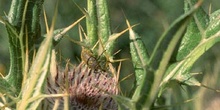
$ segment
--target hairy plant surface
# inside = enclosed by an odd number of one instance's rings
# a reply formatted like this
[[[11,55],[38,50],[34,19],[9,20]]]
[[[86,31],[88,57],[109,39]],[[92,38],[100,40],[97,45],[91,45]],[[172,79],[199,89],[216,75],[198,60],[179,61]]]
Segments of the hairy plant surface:
[[[10,56],[10,66],[7,74],[0,77],[0,105],[1,109],[12,110],[91,110],[135,110],[166,109],[172,110],[179,109],[195,109],[199,110],[204,107],[209,108],[212,104],[203,105],[203,101],[198,102],[192,101],[198,98],[202,99],[206,97],[204,88],[211,90],[218,94],[219,90],[209,86],[206,82],[212,74],[207,74],[201,75],[200,72],[192,72],[193,67],[199,60],[203,56],[209,52],[211,48],[220,41],[220,9],[208,14],[202,8],[203,0],[184,0],[184,13],[168,25],[164,21],[164,27],[167,27],[158,39],[156,43],[151,45],[151,37],[147,36],[141,37],[133,29],[134,27],[140,29],[141,25],[131,25],[129,18],[124,17],[127,28],[118,33],[112,33],[110,20],[109,5],[107,0],[87,0],[87,9],[81,4],[77,2],[69,0],[79,11],[81,17],[75,17],[74,23],[64,28],[56,29],[55,23],[59,23],[60,18],[59,7],[64,1],[56,2],[53,15],[43,9],[48,7],[42,5],[47,1],[41,0],[12,0],[9,12],[6,16],[0,15],[0,22],[8,34],[3,37],[8,39]],[[59,55],[59,48],[63,40],[72,41],[75,45],[72,50],[66,50],[70,53],[78,50],[77,46],[82,48],[78,60],[73,61],[63,55]],[[219,75],[218,66],[213,66],[214,80],[212,84],[217,86]],[[80,37],[75,37],[66,33],[75,28],[78,24],[78,31],[74,35]],[[117,54],[125,53],[123,50],[130,50],[126,54],[130,58],[124,57],[117,59]],[[125,81],[130,89],[123,87],[122,81],[129,79],[131,75],[135,81]],[[128,31],[129,37],[125,40],[117,44],[120,39],[125,39],[120,36]],[[120,50],[119,44],[128,44],[125,49]],[[119,78],[126,74],[132,74],[125,77]],[[65,43],[64,47],[68,47],[68,43]],[[121,66],[121,62],[125,64],[127,66]],[[62,51],[67,48],[60,47]],[[44,23],[40,21],[44,17]],[[200,89],[192,88],[196,86]],[[154,3],[149,1],[148,4]],[[47,20],[52,17],[52,20]]]

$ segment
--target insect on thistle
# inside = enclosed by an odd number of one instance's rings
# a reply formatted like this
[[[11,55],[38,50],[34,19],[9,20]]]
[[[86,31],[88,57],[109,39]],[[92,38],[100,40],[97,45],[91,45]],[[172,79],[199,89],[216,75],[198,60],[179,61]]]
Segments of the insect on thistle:
[[[106,65],[104,66],[101,65],[100,57],[98,55],[98,57],[94,55],[94,54],[91,50],[84,48],[82,48],[81,57],[82,61],[86,64],[87,64],[88,67],[95,70],[96,71],[99,69],[103,71],[107,70],[106,69]]]

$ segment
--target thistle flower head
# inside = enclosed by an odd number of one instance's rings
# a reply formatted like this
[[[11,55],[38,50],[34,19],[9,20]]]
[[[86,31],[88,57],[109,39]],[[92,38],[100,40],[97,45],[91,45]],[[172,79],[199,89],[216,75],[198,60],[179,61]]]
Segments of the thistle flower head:
[[[100,69],[93,69],[91,68],[86,64],[82,62],[78,66],[73,69],[69,69],[68,72],[63,71],[57,67],[56,70],[55,74],[50,74],[47,79],[47,83],[45,89],[46,93],[49,94],[61,94],[67,92],[69,95],[68,100],[69,98],[69,108],[72,110],[96,110],[101,108],[103,110],[116,110],[117,106],[116,102],[112,99],[111,95],[115,95],[118,94],[117,81],[117,80],[116,76],[111,73],[111,71],[104,71]],[[46,100],[48,107],[52,109],[56,100],[58,99],[59,101],[59,105],[58,109],[63,109],[64,103],[64,102],[62,97],[58,98],[53,98],[51,97],[46,99]]]

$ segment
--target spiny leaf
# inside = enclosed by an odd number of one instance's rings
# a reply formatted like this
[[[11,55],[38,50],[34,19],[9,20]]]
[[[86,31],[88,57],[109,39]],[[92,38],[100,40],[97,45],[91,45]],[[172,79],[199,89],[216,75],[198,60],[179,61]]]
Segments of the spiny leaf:
[[[30,103],[27,103],[28,101],[31,97],[35,97],[41,94],[42,86],[44,82],[48,71],[49,71],[49,67],[51,55],[52,41],[53,32],[56,18],[57,12],[57,8],[58,4],[57,3],[55,13],[50,30],[46,38],[42,43],[33,62],[31,67],[28,73],[28,78],[25,82],[22,87],[21,98],[20,102],[18,104],[18,110],[27,109],[29,109],[29,107],[33,109],[36,109],[37,105],[41,102],[42,99],[40,99]]]
[[[9,45],[10,49],[9,47],[10,55],[10,69],[8,74],[5,78],[10,85],[11,85],[15,87],[16,87],[16,93],[17,91],[16,95],[20,91],[22,79],[22,60],[21,47],[18,33],[15,27],[12,26],[9,22],[5,21],[6,28],[8,33]]]
[[[140,87],[142,86],[139,86],[141,83],[143,79],[144,74],[146,74],[145,69],[145,68],[147,65],[148,59],[149,61],[149,57],[148,55],[144,44],[141,39],[141,38],[138,34],[133,31],[128,20],[126,20],[126,22],[128,26],[129,30],[130,44],[130,50],[132,51],[130,51],[133,64],[133,65],[135,69],[135,83],[134,88],[136,89],[135,92],[133,96],[133,100],[137,100],[134,98],[137,98],[135,94],[141,94],[139,93],[140,91]]]
[[[118,95],[112,95],[112,98],[117,101],[117,102],[119,105],[119,109],[121,110],[125,110],[129,109],[132,110],[136,110],[134,105],[135,105],[133,101],[132,103],[132,100],[128,98]]]
[[[149,68],[147,68],[146,74],[142,77],[144,77],[142,82],[141,85],[142,86],[140,91],[139,97],[137,94],[138,99],[137,103],[141,105],[137,105],[138,110],[139,109],[143,109],[148,110],[153,102],[157,94],[159,89],[159,85],[163,76],[165,72],[171,56],[177,44],[181,39],[182,36],[183,38],[183,33],[184,33],[189,20],[195,11],[201,4],[202,3],[195,5],[192,9],[180,17],[175,21],[171,24],[170,28],[162,35],[157,44],[149,61]],[[145,84],[149,84],[151,86],[148,88],[146,88]],[[151,79],[148,78],[149,74]]]
[[[95,44],[98,40],[98,31],[97,24],[98,26],[97,16],[96,1],[97,0],[87,0],[87,10],[88,16],[86,18],[86,22],[87,34],[90,44],[91,45],[95,45]]]
[[[200,86],[201,84],[198,80],[197,82],[197,78],[196,80],[194,76],[201,74],[199,73],[189,73],[181,76],[180,75],[175,77],[175,80],[181,84],[187,85],[190,86]]]
[[[58,41],[61,37],[62,36],[75,26],[77,24],[86,17],[85,14],[84,16],[80,18],[75,22],[73,23],[69,26],[63,29],[61,29],[63,30],[59,32],[55,34],[53,35],[55,35],[54,38],[55,41]]]
[[[34,43],[34,38],[40,37],[37,35],[40,34],[39,30],[39,21],[41,9],[41,5],[43,2],[43,0],[36,1],[32,0],[13,0],[11,4],[11,6],[8,17],[8,21],[4,22],[8,33],[9,42],[10,60],[10,69],[9,73],[6,77],[6,79],[12,86],[16,87],[17,95],[19,91],[20,92],[22,80],[22,72],[24,72],[24,65],[25,57],[24,53],[25,48],[32,47],[33,47]],[[25,37],[29,37],[29,41],[27,45],[25,45]],[[25,32],[25,28],[28,28],[28,33],[23,33]],[[34,51],[29,51],[30,56],[32,56],[32,52]],[[33,58],[29,57],[30,62]],[[23,35],[27,34],[26,36]]]
[[[218,42],[220,42],[220,29],[219,27],[220,25],[218,16],[213,19],[209,19],[211,20],[207,27],[205,31],[204,38],[203,36],[199,36],[201,37],[199,42],[195,47],[191,48],[189,52],[182,61],[177,62],[179,63],[173,64],[175,65],[173,69],[171,69],[163,80],[161,84],[162,85],[163,85],[169,81],[171,79],[173,79],[184,83],[190,85],[198,86],[198,81],[194,78],[192,78],[189,80],[188,81],[189,77],[193,77],[190,73],[190,71],[193,65],[201,56],[202,55],[215,44]],[[189,40],[192,40],[193,38],[191,35]],[[220,15],[218,14],[214,15],[216,16]],[[199,21],[202,22],[204,21]],[[199,84],[201,85],[200,82]],[[187,35],[186,37],[188,37]],[[193,82],[195,83],[192,83]]]
[[[208,38],[212,36],[218,32],[219,32],[220,28],[220,10],[218,10],[216,11],[210,15],[210,22],[205,32],[206,38]]]
[[[180,61],[186,57],[191,51],[191,50],[197,46],[202,39],[202,37],[204,34],[204,32],[208,25],[209,20],[208,16],[204,10],[200,7],[193,16],[193,20],[192,18],[187,28],[187,29],[182,41],[181,40],[180,46],[178,50],[178,53],[176,57],[176,61]],[[185,3],[185,12],[189,11],[193,4],[195,4],[195,0],[191,1],[194,3],[188,3],[188,1],[186,0]]]
[[[114,44],[116,40],[117,39],[123,34],[129,30],[131,29],[129,28],[132,28],[137,25],[139,24],[134,24],[136,25],[133,25],[129,27],[126,29],[125,29],[122,31],[118,33],[114,33],[111,35],[109,37],[106,43],[105,44],[105,49],[107,53],[111,58],[112,56],[113,50],[115,46]]]
[[[4,79],[2,78],[0,78],[0,83],[1,81],[0,86],[0,93],[9,94],[15,94],[16,92],[16,88],[15,88],[9,83]]]
[[[49,67],[50,55],[52,43],[52,38],[53,37],[48,36],[44,41],[40,47],[37,53],[36,58],[35,58],[33,63],[28,74],[29,76],[29,78],[28,78],[23,86],[22,93],[22,99],[19,106],[18,107],[19,109],[28,107],[28,105],[27,100],[33,96],[35,96],[40,95],[41,91],[41,86],[42,88],[43,83],[45,80],[46,74],[48,71]],[[40,100],[38,100],[37,99],[38,105]],[[52,36],[52,33],[50,33],[51,35]]]
[[[110,18],[109,13],[107,0],[96,0],[97,13],[98,25],[98,33],[99,37],[104,44],[106,43],[111,33],[110,26]]]
[[[53,38],[53,46],[55,46],[60,42],[64,35],[78,23],[86,17],[85,14],[84,16],[80,18],[75,22],[73,23],[69,26],[65,28],[59,29],[54,30],[53,35],[54,35]],[[41,43],[43,39],[48,35],[45,34],[42,38],[44,38],[42,39],[38,39],[40,40],[37,42]]]

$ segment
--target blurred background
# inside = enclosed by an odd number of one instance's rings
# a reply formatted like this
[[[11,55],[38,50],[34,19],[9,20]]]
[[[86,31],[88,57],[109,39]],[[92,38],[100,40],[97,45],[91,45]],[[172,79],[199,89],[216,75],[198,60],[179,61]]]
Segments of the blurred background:
[[[140,23],[134,29],[142,38],[150,55],[158,39],[161,35],[177,17],[184,13],[183,6],[183,0],[109,0],[109,7],[112,33],[119,32],[127,28],[124,15],[125,15],[131,24],[135,24]],[[219,72],[218,68],[220,60],[219,54],[220,56],[219,49],[220,45],[218,44],[204,54],[196,64],[192,72],[197,72],[210,73],[208,74],[202,74],[206,77],[198,77],[201,81],[207,78],[218,78],[216,81],[220,80],[218,74]],[[82,16],[83,16],[82,12],[74,5],[73,1],[75,1],[81,8],[86,8],[86,0],[64,0],[60,0],[59,4],[58,15],[56,24],[55,28],[57,29],[65,27],[69,25],[74,22]],[[56,48],[61,60],[70,59],[73,64],[77,65],[80,61],[80,57],[81,47],[65,38],[56,46]],[[0,73],[5,76],[8,72],[10,59],[9,58],[9,47],[6,30],[3,24],[0,23]],[[115,52],[120,49],[123,50],[115,56],[115,59],[124,58],[130,58],[128,32],[120,37],[117,41],[116,45]],[[214,12],[215,10],[220,9],[220,0],[204,0],[203,8],[209,15],[209,12]],[[131,59],[122,63],[121,75],[120,78],[122,79],[130,74],[134,73],[132,66]],[[45,0],[44,7],[46,11],[48,19],[49,25],[52,18],[55,5],[55,0]],[[11,0],[0,0],[0,16],[5,16],[9,12]],[[134,81],[133,76],[126,78],[126,80],[121,82],[122,90],[125,95],[128,94],[131,88],[131,85],[125,83],[129,82]],[[67,33],[68,36],[76,40],[79,40],[78,27],[76,26]],[[216,82],[210,83],[204,82],[209,86],[220,89],[220,86]],[[46,33],[45,28],[45,24],[42,16],[41,24],[42,34]],[[81,24],[85,28],[85,19]],[[207,92],[205,88],[203,93]],[[208,106],[208,102],[204,107]],[[214,93],[213,97],[217,96]],[[210,101],[213,98],[209,97]],[[122,69],[124,65],[125,69]],[[209,100],[207,97],[205,99]],[[117,63],[115,66],[117,67]]]

